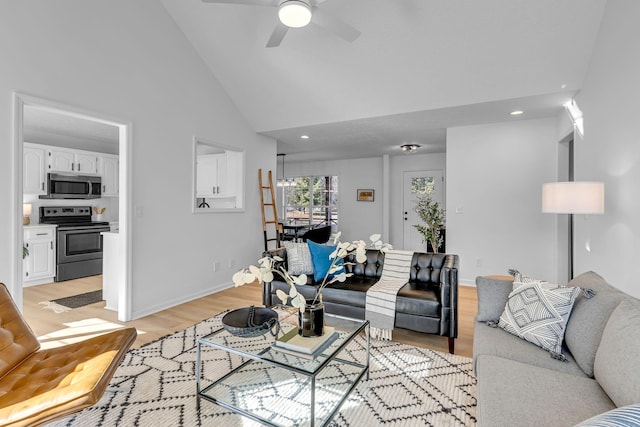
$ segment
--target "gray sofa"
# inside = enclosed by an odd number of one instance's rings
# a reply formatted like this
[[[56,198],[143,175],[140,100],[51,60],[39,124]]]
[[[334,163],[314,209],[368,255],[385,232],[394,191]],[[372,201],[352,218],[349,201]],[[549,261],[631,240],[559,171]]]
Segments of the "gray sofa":
[[[616,289],[595,273],[589,272],[576,277],[567,285],[593,290],[596,294],[590,299],[581,294],[576,300],[565,330],[563,353],[567,360],[563,361],[552,358],[548,352],[499,328],[489,326],[486,322],[495,322],[500,316],[512,287],[512,281],[480,276],[476,280],[478,291],[478,312],[474,332],[474,367],[477,378],[478,392],[477,420],[479,426],[563,426],[573,426],[593,417],[619,407],[640,403],[640,301]],[[589,422],[583,425],[603,425]]]

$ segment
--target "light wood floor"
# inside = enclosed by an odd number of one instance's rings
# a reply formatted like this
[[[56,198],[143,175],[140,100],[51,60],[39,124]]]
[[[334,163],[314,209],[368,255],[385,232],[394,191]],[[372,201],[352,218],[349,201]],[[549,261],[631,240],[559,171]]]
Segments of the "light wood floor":
[[[228,309],[261,304],[261,289],[259,284],[252,284],[226,290],[126,323],[117,321],[117,312],[104,309],[105,301],[61,313],[56,313],[44,307],[40,302],[100,289],[102,281],[101,276],[85,278],[24,288],[24,314],[29,324],[42,343],[43,347],[54,346],[88,338],[87,337],[125,326],[134,327],[138,330],[138,337],[134,345],[136,347],[183,329]],[[459,286],[459,321],[458,338],[455,344],[455,354],[471,357],[473,342],[473,322],[477,309],[477,295],[475,287]],[[393,335],[394,341],[432,349],[444,352],[448,351],[447,338],[400,329],[395,329]]]

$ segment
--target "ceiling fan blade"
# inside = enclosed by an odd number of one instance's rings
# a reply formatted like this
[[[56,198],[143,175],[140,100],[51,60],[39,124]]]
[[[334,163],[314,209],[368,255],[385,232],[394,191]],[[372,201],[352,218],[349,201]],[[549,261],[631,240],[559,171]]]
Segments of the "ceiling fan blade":
[[[283,24],[279,20],[271,35],[266,45],[267,48],[275,47],[279,46],[281,42],[286,34],[289,28]]]
[[[338,36],[349,42],[355,41],[361,34],[361,32],[335,16],[323,11],[321,8],[315,7],[313,9],[312,22],[334,33]]]
[[[201,0],[202,2],[209,3],[229,4],[240,5],[265,6],[269,6],[270,7],[279,5],[277,0]]]

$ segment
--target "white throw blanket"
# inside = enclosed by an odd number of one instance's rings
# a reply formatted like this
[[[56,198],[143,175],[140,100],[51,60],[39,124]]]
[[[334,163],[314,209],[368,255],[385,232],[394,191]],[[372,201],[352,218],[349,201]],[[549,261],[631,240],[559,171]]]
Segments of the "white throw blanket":
[[[408,282],[410,275],[411,261],[414,253],[410,251],[393,250],[385,252],[384,264],[381,279],[366,292],[366,320],[369,320],[371,328],[371,337],[386,340],[391,340],[395,321],[395,312],[397,293]]]

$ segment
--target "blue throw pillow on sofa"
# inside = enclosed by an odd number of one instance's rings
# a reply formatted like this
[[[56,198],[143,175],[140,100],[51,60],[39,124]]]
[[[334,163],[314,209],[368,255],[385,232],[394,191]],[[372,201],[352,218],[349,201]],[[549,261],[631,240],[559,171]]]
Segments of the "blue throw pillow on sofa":
[[[318,282],[322,281],[330,268],[332,261],[329,256],[337,247],[333,245],[326,245],[318,244],[309,240],[307,242],[311,255],[314,273],[314,280]],[[336,265],[344,265],[344,261],[340,258]],[[344,266],[342,269],[337,271],[336,273],[340,273],[344,271]],[[330,275],[329,278],[333,277],[335,275]]]

